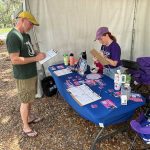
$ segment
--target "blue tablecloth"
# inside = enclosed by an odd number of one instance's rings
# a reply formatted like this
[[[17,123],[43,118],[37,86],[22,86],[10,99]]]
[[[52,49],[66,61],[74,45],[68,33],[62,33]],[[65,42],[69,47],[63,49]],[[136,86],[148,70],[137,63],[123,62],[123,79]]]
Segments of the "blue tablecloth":
[[[60,94],[61,94],[67,103],[81,116],[86,119],[98,125],[106,126],[115,124],[120,123],[126,121],[130,118],[131,118],[133,114],[136,109],[137,108],[145,104],[145,100],[143,98],[143,102],[135,102],[130,100],[128,101],[128,105],[121,105],[121,101],[119,97],[115,97],[114,94],[115,91],[111,93],[110,90],[113,90],[114,85],[113,80],[108,77],[104,75],[103,75],[101,79],[104,84],[105,85],[101,88],[99,84],[93,85],[88,85],[91,89],[102,97],[101,99],[89,104],[82,106],[81,106],[74,100],[70,94],[66,89],[66,80],[70,82],[73,82],[74,79],[79,79],[81,82],[86,80],[86,76],[81,76],[77,73],[73,72],[73,73],[67,75],[59,76],[59,77],[54,74],[55,69],[58,70],[63,68],[63,64],[61,64],[57,65],[49,66],[48,69],[54,79]],[[112,101],[118,107],[114,108],[107,108],[102,105],[101,101],[105,100],[108,99]],[[95,106],[97,107],[92,107]]]

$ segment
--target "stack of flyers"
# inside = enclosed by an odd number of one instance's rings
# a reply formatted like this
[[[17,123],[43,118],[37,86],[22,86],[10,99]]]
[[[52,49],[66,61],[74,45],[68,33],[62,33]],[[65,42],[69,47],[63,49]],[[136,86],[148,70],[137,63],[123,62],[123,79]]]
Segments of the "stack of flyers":
[[[113,94],[114,98],[115,96],[116,98],[121,96],[121,92],[119,91],[115,92]]]
[[[50,66],[50,69],[54,71],[55,70],[57,69],[53,66]]]
[[[108,99],[104,100],[99,102],[102,104],[104,104],[102,105],[108,109],[110,108],[111,109],[117,108],[117,107],[112,100]]]
[[[67,89],[73,87],[74,87],[74,86],[70,80],[66,80],[66,82],[64,83]]]
[[[64,66],[63,65],[59,65],[55,67],[57,67],[57,69],[64,69]]]
[[[108,92],[106,90],[106,93],[109,93],[111,95],[117,98],[121,96],[121,92],[120,91],[116,91],[113,89],[108,89]]]
[[[143,100],[140,94],[135,93],[131,93],[131,95],[129,99],[130,100],[136,102],[143,102]]]
[[[87,79],[86,78],[85,83],[90,86],[95,86],[96,84],[95,80]]]
[[[101,86],[105,86],[105,85],[101,79],[97,80],[95,80],[96,83]]]

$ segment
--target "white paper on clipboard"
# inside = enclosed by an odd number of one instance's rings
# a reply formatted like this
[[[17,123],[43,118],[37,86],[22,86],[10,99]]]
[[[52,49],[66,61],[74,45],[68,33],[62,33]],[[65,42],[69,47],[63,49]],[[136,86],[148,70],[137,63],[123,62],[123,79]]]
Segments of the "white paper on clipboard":
[[[41,64],[42,64],[49,60],[55,56],[56,56],[58,52],[55,50],[52,49],[50,50],[46,53],[46,57],[42,60],[38,62]]]

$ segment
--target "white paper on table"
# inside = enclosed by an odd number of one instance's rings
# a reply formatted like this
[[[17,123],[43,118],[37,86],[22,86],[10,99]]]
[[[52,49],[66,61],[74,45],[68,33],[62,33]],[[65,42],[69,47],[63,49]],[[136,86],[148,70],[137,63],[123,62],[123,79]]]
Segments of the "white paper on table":
[[[87,86],[84,84],[80,86],[80,89],[84,92],[82,93],[86,93],[86,95],[87,95],[93,99],[94,101],[101,98],[100,96],[93,91]]]
[[[60,69],[62,70],[57,70],[53,72],[58,76],[60,76],[72,73],[72,71],[68,69]]]
[[[81,105],[85,105],[92,102],[94,101],[87,95],[81,95],[83,96],[79,95],[76,95],[75,97]]]
[[[72,93],[74,96],[77,95],[83,95],[85,93],[79,89],[81,88],[79,88],[75,86],[76,87],[69,88],[68,91]]]
[[[91,98],[94,100],[92,101],[96,101],[97,99],[101,99],[101,97],[95,93],[94,92]]]

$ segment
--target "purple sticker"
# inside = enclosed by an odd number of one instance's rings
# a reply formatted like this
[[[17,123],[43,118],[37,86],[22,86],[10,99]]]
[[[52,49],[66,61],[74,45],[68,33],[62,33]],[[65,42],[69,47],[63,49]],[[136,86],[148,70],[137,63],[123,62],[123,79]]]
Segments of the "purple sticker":
[[[77,79],[73,79],[73,81],[77,81]]]
[[[114,97],[120,97],[121,93],[120,91],[116,92],[113,93]]]
[[[69,76],[68,79],[72,79],[72,76]]]
[[[102,104],[103,104],[104,107],[108,109],[109,108],[113,109],[116,108],[117,108],[117,107],[113,101],[109,99],[107,99],[99,102]]]
[[[53,71],[57,69],[53,66],[49,67],[52,69],[50,70],[54,70]]]
[[[114,92],[114,89],[108,89],[109,94],[110,93]]]
[[[91,108],[97,108],[99,106],[97,104],[93,104],[92,103]]]
[[[80,84],[78,81],[74,81],[74,84],[75,86],[79,86]]]
[[[78,80],[80,80],[83,79],[79,76],[75,76],[75,78]]]
[[[85,83],[89,85],[94,86],[96,85],[96,82],[93,80],[88,80],[90,79],[86,80],[85,79]]]
[[[57,69],[64,69],[64,66],[63,65],[59,65],[58,64]]]
[[[102,86],[97,87],[100,89],[101,89],[105,88]]]

